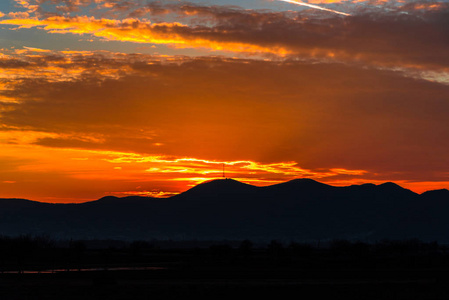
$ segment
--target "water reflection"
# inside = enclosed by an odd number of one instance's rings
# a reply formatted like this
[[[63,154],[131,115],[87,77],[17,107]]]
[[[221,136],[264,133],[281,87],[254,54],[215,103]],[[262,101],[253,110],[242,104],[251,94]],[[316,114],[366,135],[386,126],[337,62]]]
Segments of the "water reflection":
[[[95,267],[97,268],[80,268],[82,269],[76,268],[62,269],[40,270],[35,270],[13,271],[3,271],[2,274],[49,274],[67,272],[87,272],[110,271],[130,271],[153,270],[162,270],[167,268],[159,267],[115,267],[101,268]]]

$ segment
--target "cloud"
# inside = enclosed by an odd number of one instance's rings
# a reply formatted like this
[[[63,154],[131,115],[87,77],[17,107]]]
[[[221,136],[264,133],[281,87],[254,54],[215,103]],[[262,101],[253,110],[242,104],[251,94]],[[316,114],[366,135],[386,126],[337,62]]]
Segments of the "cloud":
[[[283,12],[271,12],[214,6],[208,7],[189,4],[163,5],[151,3],[146,6],[152,16],[172,13],[184,15],[178,22],[154,22],[137,18],[111,19],[84,15],[78,16],[52,16],[44,18],[8,18],[0,21],[0,24],[14,25],[20,28],[40,28],[51,33],[89,35],[107,40],[148,44],[163,44],[180,48],[201,48],[217,51],[282,59],[310,60],[356,64],[371,67],[402,71],[404,75],[446,83],[449,72],[448,44],[446,37],[449,33],[447,6],[438,4],[439,10],[430,9],[418,14],[400,14],[366,13],[344,18],[331,16],[323,19],[309,18],[301,13]],[[408,11],[415,10],[421,5],[434,6],[425,4],[409,4]]]
[[[211,161],[255,161],[267,166],[284,162],[295,162],[304,169],[314,172],[320,169],[344,176],[360,176],[354,171],[347,172],[343,170],[367,170],[363,177],[375,179],[372,174],[387,174],[398,179],[435,178],[445,169],[449,137],[448,111],[449,86],[403,77],[401,73],[341,64],[319,64],[296,61],[265,61],[219,57],[166,57],[99,52],[68,53],[56,52],[35,52],[32,48],[18,54],[11,53],[3,60],[4,82],[9,88],[1,92],[15,102],[2,102],[1,121],[4,125],[5,139],[20,144],[25,142],[16,139],[20,135],[31,137],[30,132],[42,132],[26,144],[62,149],[106,150],[178,157],[186,156]],[[248,173],[256,170],[247,168]]]
[[[19,7],[23,7],[24,8],[29,12],[35,12],[38,10],[40,2],[39,0],[35,1],[36,0],[14,0]]]
[[[406,3],[400,8],[402,11],[417,12],[415,11],[428,12],[443,11],[447,11],[449,7],[449,3],[440,1],[416,1],[418,2],[412,2]]]
[[[57,33],[64,34],[69,33],[82,35],[88,34],[109,40],[127,42],[157,44],[167,44],[179,47],[196,48],[194,47],[206,48],[214,50],[220,50],[255,53],[272,53],[280,55],[286,54],[288,51],[281,47],[273,46],[267,47],[234,39],[225,37],[225,33],[216,32],[216,33],[207,28],[192,28],[179,23],[158,23],[154,24],[134,19],[126,19],[121,21],[110,19],[96,19],[93,17],[58,17],[50,17],[44,20],[32,19],[9,19],[0,21],[0,24],[15,25],[21,28],[27,28],[40,27],[51,33]]]

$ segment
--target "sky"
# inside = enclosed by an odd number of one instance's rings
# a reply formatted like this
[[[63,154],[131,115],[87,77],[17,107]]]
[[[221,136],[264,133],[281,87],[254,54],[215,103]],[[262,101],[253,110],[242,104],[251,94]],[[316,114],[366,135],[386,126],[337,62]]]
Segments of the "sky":
[[[184,191],[201,182],[222,177],[224,168],[226,177],[259,186],[270,185],[298,178],[309,178],[337,186],[391,181],[416,192],[449,187],[449,1],[327,0],[194,1],[58,0],[4,0],[0,5],[0,198],[21,198],[54,203],[90,201],[107,195],[168,197]]]

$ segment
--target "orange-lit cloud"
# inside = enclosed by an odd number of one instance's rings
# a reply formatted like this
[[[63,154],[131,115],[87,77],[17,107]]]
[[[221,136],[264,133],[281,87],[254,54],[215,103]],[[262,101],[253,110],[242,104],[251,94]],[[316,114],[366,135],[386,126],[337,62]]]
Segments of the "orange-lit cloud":
[[[0,161],[7,159],[12,162],[19,158],[17,162],[12,165],[6,164],[0,170],[0,182],[12,185],[5,187],[3,193],[19,193],[14,196],[29,197],[33,194],[33,199],[45,201],[55,201],[63,189],[78,189],[80,193],[72,198],[60,197],[59,202],[87,201],[85,189],[91,193],[91,197],[100,197],[106,194],[126,196],[135,195],[157,197],[168,197],[184,191],[190,187],[201,182],[222,177],[221,164],[226,164],[226,176],[257,185],[265,185],[305,176],[312,178],[323,178],[335,176],[340,173],[331,171],[323,172],[315,172],[301,168],[295,163],[273,163],[267,164],[251,161],[237,161],[221,162],[195,158],[173,158],[161,156],[147,156],[135,153],[108,151],[61,148],[47,148],[33,145],[33,140],[48,134],[20,132],[28,138],[20,140],[14,137],[20,135],[13,132],[2,132],[2,150],[0,154]],[[102,189],[109,184],[113,183],[114,187],[104,192],[99,191],[92,187],[92,181],[97,182]],[[39,182],[44,183],[44,191],[35,190]],[[346,171],[351,174],[351,169]]]
[[[439,11],[444,11],[448,9],[449,7],[449,3],[441,1],[428,1],[424,2],[418,1],[419,2],[415,2],[405,3],[401,8],[401,10],[406,11],[411,11],[409,12],[418,11],[424,12],[428,11],[432,12]]]
[[[39,2],[41,1],[27,0],[14,0],[18,6],[22,7],[28,10],[28,12],[33,12],[37,11],[39,7]]]
[[[271,163],[296,162],[304,170],[324,169],[371,170],[383,160],[381,168],[385,168],[390,157],[402,156],[389,164],[411,170],[413,165],[423,170],[426,165],[433,169],[438,168],[438,159],[445,151],[446,143],[440,139],[446,136],[445,123],[447,87],[408,79],[395,72],[368,70],[342,65],[324,65],[299,62],[276,62],[222,58],[202,58],[164,57],[101,52],[35,52],[32,48],[6,54],[3,62],[2,121],[4,130],[13,130],[17,133],[9,142],[20,143],[31,142],[41,146],[57,148],[106,149],[117,151],[195,157],[211,161],[260,161],[266,169]],[[434,153],[421,164],[413,159],[423,148]],[[388,151],[373,151],[383,144],[389,144]],[[197,89],[197,82],[208,82],[201,89]],[[285,173],[291,172],[292,166],[285,166]],[[422,142],[420,147],[415,145],[417,137]],[[326,82],[326,89],[322,89],[322,82]],[[43,133],[33,137],[35,131]],[[278,170],[283,166],[273,165]],[[362,149],[365,154],[357,153]]]
[[[97,19],[85,16],[83,17],[50,17],[44,20],[23,18],[2,20],[0,24],[15,25],[24,28],[41,27],[51,33],[69,33],[81,35],[88,34],[109,40],[115,40],[125,42],[145,43],[156,44],[170,44],[179,47],[202,47],[214,50],[219,50],[254,53],[270,53],[282,56],[290,53],[287,49],[278,46],[270,47],[248,43],[235,41],[228,41],[217,39],[209,39],[201,33],[205,30],[201,28],[193,29],[179,23],[161,23],[153,24],[149,22],[144,22],[137,19],[126,19],[121,21],[109,19]]]
[[[19,18],[11,17],[1,20],[0,24],[11,25],[17,28],[40,28],[50,33],[85,35],[92,36],[103,40],[150,44],[161,44],[179,48],[209,49],[211,51],[222,51],[239,55],[255,55],[260,58],[306,60],[324,63],[348,63],[366,67],[393,70],[406,76],[448,84],[449,64],[447,57],[448,46],[444,39],[447,29],[442,13],[443,8],[433,13],[434,6],[423,16],[410,15],[399,19],[394,15],[373,14],[369,17],[357,16],[345,18],[344,22],[338,17],[331,17],[318,21],[296,14],[277,12],[251,11],[225,7],[207,7],[182,4],[165,6],[149,4],[150,14],[158,16],[161,10],[180,14],[195,15],[195,21],[180,18],[180,22],[153,22],[147,19],[131,18],[118,19],[97,17],[84,15],[57,15]],[[362,43],[359,42],[361,36],[371,36]],[[420,30],[415,30],[418,23]],[[204,19],[204,24],[198,21]],[[444,5],[436,4],[439,8]]]
[[[119,197],[134,196],[146,197],[161,198],[165,198],[177,195],[178,194],[180,193],[175,192],[166,192],[158,190],[148,191],[142,190],[144,191],[134,191],[116,192],[108,193],[111,195]]]
[[[367,171],[363,170],[350,170],[334,168],[329,171],[336,173],[336,174],[351,175],[363,175],[367,173]]]

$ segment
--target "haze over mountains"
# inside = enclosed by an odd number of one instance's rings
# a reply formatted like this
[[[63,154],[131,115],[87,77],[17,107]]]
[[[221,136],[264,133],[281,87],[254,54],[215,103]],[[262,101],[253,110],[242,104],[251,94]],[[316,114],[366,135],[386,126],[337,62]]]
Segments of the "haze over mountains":
[[[185,240],[236,240],[249,239],[257,241],[268,241],[273,240],[306,242],[331,239],[342,239],[372,241],[383,239],[405,239],[416,238],[427,241],[449,242],[449,190],[428,191],[420,195],[392,183],[355,185],[346,187],[335,187],[307,179],[300,179],[265,187],[257,187],[229,179],[224,179],[203,183],[181,194],[164,199],[141,197],[105,197],[95,201],[79,204],[49,204],[20,199],[0,199],[0,234],[13,236],[21,234],[47,235],[53,238],[143,240],[160,239]]]

